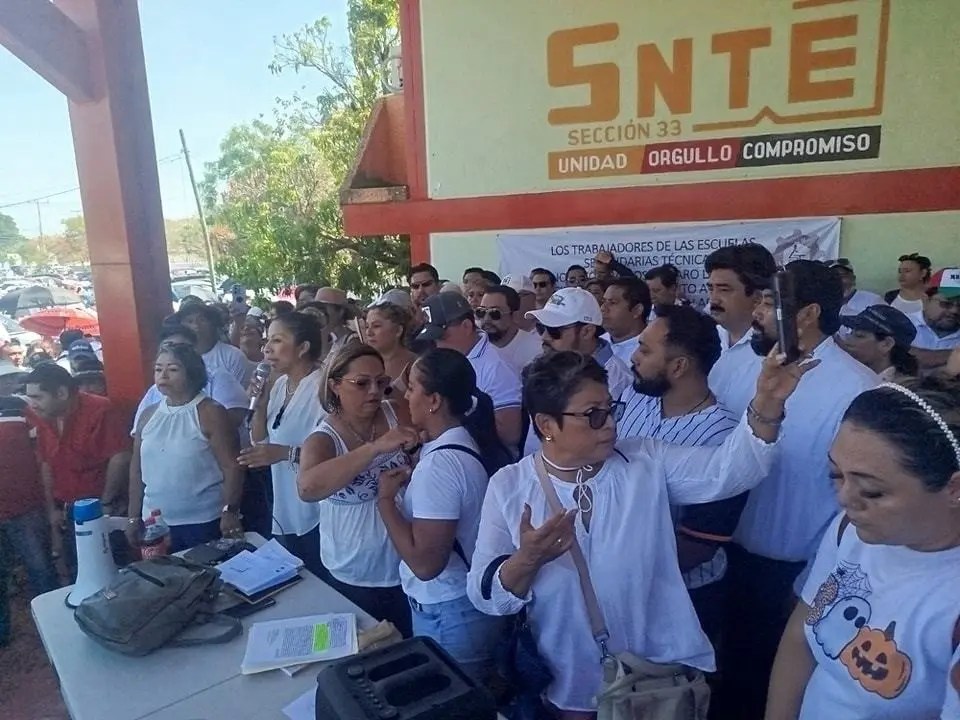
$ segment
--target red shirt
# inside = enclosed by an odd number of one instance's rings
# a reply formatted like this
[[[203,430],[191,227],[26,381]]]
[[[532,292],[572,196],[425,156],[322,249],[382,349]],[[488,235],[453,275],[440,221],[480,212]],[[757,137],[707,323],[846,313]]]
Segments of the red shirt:
[[[44,500],[39,468],[30,435],[30,430],[26,418],[26,402],[18,397],[0,397],[0,522],[43,508]]]
[[[53,495],[56,500],[66,503],[89,497],[100,497],[104,488],[108,461],[116,454],[132,449],[127,424],[107,398],[79,392],[76,407],[64,418],[62,435],[58,433],[56,422],[51,423],[41,418],[37,419],[38,453],[41,459],[49,465],[53,478]]]

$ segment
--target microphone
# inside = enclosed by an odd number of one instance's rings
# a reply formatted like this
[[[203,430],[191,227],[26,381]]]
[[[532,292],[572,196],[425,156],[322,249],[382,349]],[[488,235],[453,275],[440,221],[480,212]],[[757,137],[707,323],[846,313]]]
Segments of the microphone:
[[[251,381],[251,385],[256,387],[256,392],[251,396],[248,407],[248,421],[252,419],[257,403],[263,392],[266,382],[272,371],[272,367],[269,363],[264,361],[257,365]]]

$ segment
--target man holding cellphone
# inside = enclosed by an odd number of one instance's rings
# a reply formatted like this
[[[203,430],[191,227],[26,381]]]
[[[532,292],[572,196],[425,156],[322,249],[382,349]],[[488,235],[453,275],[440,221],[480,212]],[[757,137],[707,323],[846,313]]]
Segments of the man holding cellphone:
[[[828,471],[828,453],[847,407],[857,395],[880,384],[878,376],[838,347],[832,337],[839,330],[843,293],[841,282],[835,271],[818,262],[799,260],[785,266],[786,280],[779,285],[793,288],[794,298],[782,298],[781,305],[795,313],[796,343],[800,353],[820,362],[806,375],[787,403],[782,431],[781,454],[768,478],[750,493],[731,545],[727,547],[729,599],[721,657],[724,679],[716,704],[730,711],[719,717],[763,718],[769,676],[779,641],[795,602],[794,583],[814,556],[826,527],[839,510]],[[778,342],[774,290],[765,290],[753,316],[753,330],[749,343],[759,358],[767,355]]]

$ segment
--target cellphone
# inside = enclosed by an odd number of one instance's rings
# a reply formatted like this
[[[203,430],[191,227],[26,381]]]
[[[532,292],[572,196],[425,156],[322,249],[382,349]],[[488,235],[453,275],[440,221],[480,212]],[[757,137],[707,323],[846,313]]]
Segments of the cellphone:
[[[778,271],[774,277],[774,292],[776,324],[779,342],[780,352],[786,356],[786,362],[791,363],[799,359],[801,355],[797,325],[797,305],[793,280],[792,276],[787,271]]]
[[[261,610],[274,606],[277,602],[275,598],[271,597],[266,597],[258,602],[252,603],[242,602],[223,611],[223,614],[236,619],[241,619],[249,616]]]

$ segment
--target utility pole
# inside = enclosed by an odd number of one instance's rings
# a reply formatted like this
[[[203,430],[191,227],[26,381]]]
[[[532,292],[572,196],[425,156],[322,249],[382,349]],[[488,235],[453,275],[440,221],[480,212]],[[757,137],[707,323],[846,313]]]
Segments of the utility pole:
[[[219,296],[215,272],[213,249],[206,221],[203,207],[196,181],[188,149],[184,130],[180,128],[179,133],[186,163],[189,177],[196,203],[202,233],[204,240],[207,258],[211,287],[215,295]]]
[[[44,236],[42,219],[42,215],[40,207],[40,200],[35,201],[37,213],[38,222],[39,230],[39,237],[42,245],[44,240]]]

